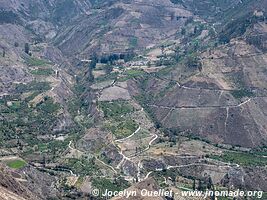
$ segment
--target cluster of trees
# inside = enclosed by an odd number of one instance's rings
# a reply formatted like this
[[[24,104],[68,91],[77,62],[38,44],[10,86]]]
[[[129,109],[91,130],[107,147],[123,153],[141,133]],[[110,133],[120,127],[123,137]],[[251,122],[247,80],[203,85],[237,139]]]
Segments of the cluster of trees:
[[[264,43],[264,41],[267,41],[267,37],[264,35],[256,35],[254,36],[248,36],[246,39],[247,42],[251,45],[253,45],[260,49],[266,50],[267,48],[267,47]]]
[[[113,66],[114,62],[121,59],[127,62],[133,59],[135,55],[134,52],[130,52],[126,53],[116,54],[106,55],[99,57],[96,55],[94,55],[91,57],[91,61],[89,65],[89,69],[88,72],[89,76],[89,81],[93,82],[92,81],[94,80],[92,72],[92,70],[96,68],[97,63],[107,64],[107,66],[105,68],[106,73],[108,74],[112,72],[113,68]],[[25,47],[25,51],[26,53],[26,49]],[[28,48],[27,49],[28,51]]]
[[[200,35],[204,29],[205,28],[203,24],[199,24],[201,25],[196,25],[194,28],[194,30],[193,35],[196,36]]]
[[[196,55],[191,55],[187,57],[185,61],[185,65],[189,68],[194,69],[199,69],[197,70],[202,71],[202,64],[200,58]]]
[[[31,55],[30,51],[30,47],[29,43],[25,43],[24,48],[25,53],[29,55]]]
[[[183,0],[172,0],[170,1],[174,4],[179,4],[183,3]]]
[[[93,55],[91,58],[91,62],[90,63],[89,68],[93,69],[95,68],[97,63],[108,64],[113,64],[115,60],[116,61],[121,59],[124,60],[126,62],[127,62],[134,58],[135,54],[132,52],[128,52],[130,53],[126,53],[116,54],[106,55],[99,57],[97,55]],[[26,45],[25,47],[25,53],[26,51]],[[29,50],[28,46],[27,49],[28,50]]]
[[[6,53],[6,49],[4,48],[2,48],[2,57],[5,57]]]
[[[18,16],[18,14],[17,16],[14,12],[10,11],[0,11],[0,24],[9,23],[14,24],[19,23],[21,22]]]
[[[120,59],[125,61],[126,62],[127,62],[134,58],[135,55],[134,52],[127,52],[129,53],[114,54],[108,55],[104,55],[100,57],[97,57],[95,54],[92,58],[93,61],[94,59],[94,62],[98,63],[109,64],[113,64],[114,62],[115,61],[120,60]]]
[[[206,189],[211,190],[213,189],[214,191],[214,185],[212,181],[212,179],[209,175],[209,177],[207,177],[202,180],[199,179],[198,182],[198,184],[196,184],[196,180],[194,178],[193,181],[193,187],[192,185],[193,190],[205,191]]]

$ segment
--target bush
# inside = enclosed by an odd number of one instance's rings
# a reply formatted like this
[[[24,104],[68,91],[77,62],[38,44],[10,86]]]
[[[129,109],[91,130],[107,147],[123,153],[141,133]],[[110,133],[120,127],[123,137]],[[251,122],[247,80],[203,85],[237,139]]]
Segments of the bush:
[[[202,65],[200,61],[199,57],[198,57],[195,55],[191,55],[187,57],[185,61],[185,65],[189,68],[194,69],[198,69],[202,67]]]
[[[231,91],[231,93],[234,97],[239,99],[245,97],[253,97],[254,95],[254,93],[249,89],[240,89],[242,90],[237,90]]]

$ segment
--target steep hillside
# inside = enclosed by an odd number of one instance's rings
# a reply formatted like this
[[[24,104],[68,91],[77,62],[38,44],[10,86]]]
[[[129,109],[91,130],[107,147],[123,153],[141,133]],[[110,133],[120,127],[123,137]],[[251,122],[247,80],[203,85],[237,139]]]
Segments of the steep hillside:
[[[55,189],[49,188],[51,183],[54,181],[54,178],[46,174],[41,173],[36,170],[29,167],[26,168],[22,171],[16,170],[12,170],[8,169],[1,164],[0,172],[1,170],[0,179],[0,198],[8,200],[12,199],[17,200],[32,199],[32,200],[48,198],[51,197],[51,198],[56,197],[59,193]]]
[[[94,53],[101,54],[119,53],[136,50],[140,50],[164,43],[166,39],[170,40],[175,39],[175,37],[184,23],[192,14],[181,6],[175,5],[168,1],[156,0],[158,1],[120,1],[108,7],[101,7],[97,9],[90,10],[86,15],[80,17],[75,20],[63,31],[56,37],[55,43],[62,51],[68,55],[74,55],[78,53],[81,56],[88,57]]]

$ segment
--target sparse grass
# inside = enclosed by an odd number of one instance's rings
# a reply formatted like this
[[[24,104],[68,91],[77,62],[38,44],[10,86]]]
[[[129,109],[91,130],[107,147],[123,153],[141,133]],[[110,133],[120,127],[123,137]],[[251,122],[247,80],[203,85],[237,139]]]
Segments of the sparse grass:
[[[104,81],[113,80],[117,78],[118,74],[117,72],[113,72],[115,73],[111,73],[104,75],[103,75],[99,77],[94,80],[96,82],[103,82]]]
[[[127,137],[133,133],[138,127],[137,123],[133,120],[128,119],[128,120],[123,121],[118,123],[114,122],[110,122],[113,124],[109,124],[105,127],[107,128],[114,134],[117,139],[121,139]]]
[[[25,161],[21,160],[11,160],[13,161],[8,161],[7,164],[8,167],[15,169],[19,169],[24,167],[24,165],[25,167],[27,163]]]
[[[47,148],[47,144],[41,143],[43,144],[39,144],[38,147],[38,151],[43,152],[45,152],[46,151],[48,147]]]
[[[161,97],[165,97],[163,96],[166,95],[166,93],[175,87],[177,83],[174,81],[170,81],[166,86],[165,88],[160,91],[158,95]]]
[[[42,92],[34,91],[33,93],[26,98],[25,97],[25,101],[29,102],[30,101],[32,100]]]
[[[157,74],[159,77],[169,75],[169,73],[174,69],[171,67],[166,67],[164,68],[163,68],[157,72]]]
[[[131,138],[133,140],[140,140],[150,136],[150,135],[149,131],[141,129],[138,133]]]

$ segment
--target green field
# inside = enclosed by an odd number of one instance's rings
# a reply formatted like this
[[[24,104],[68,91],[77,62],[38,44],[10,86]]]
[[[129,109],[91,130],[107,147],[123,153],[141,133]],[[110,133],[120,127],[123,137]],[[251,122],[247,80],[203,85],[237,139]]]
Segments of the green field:
[[[130,76],[132,78],[138,76],[144,75],[146,73],[142,70],[138,70],[133,69],[126,71],[126,75]]]
[[[32,66],[45,66],[50,63],[48,61],[37,58],[34,58],[32,57],[26,60],[27,65]]]
[[[237,164],[244,166],[263,166],[267,165],[267,158],[256,155],[257,154],[239,152],[225,152],[223,155],[219,156],[211,156],[211,158],[220,160],[224,162],[236,163]]]
[[[42,102],[38,104],[37,105],[37,109],[40,110],[44,111],[46,113],[50,113],[52,114],[57,112],[60,107],[59,103],[55,103],[51,97],[45,97],[43,102]]]
[[[21,160],[11,160],[13,161],[8,161],[7,164],[8,167],[15,169],[19,169],[24,167],[24,165],[25,167],[27,163],[25,161]]]
[[[48,76],[53,74],[55,72],[51,69],[38,69],[30,71],[31,73],[31,74],[35,75],[39,75]]]

